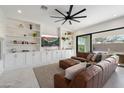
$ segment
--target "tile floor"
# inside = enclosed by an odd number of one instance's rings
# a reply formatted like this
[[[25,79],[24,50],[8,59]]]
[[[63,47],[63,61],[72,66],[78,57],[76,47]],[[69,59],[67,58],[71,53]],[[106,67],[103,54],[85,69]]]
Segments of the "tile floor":
[[[24,69],[20,69],[11,71],[4,72],[1,76],[0,74],[0,87],[7,88],[39,88],[39,86],[37,80],[33,71],[32,68],[22,68]],[[113,73],[111,77],[110,77],[108,81],[105,85],[104,88],[124,88],[124,68],[122,67],[118,67],[115,73]]]
[[[116,72],[112,74],[112,75],[104,86],[104,88],[124,88],[124,67],[118,67],[116,70]]]
[[[1,75],[0,76],[0,87],[5,88],[38,88],[39,86],[37,80],[33,71],[32,68],[22,68],[24,69],[19,69],[5,72]]]

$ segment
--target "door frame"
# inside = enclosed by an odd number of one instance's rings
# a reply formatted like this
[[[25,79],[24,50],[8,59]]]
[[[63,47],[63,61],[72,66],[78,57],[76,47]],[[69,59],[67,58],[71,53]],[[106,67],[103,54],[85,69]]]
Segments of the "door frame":
[[[88,36],[89,35],[90,37],[90,52],[92,52],[92,34],[85,34],[86,35],[82,35],[76,36],[76,53],[78,53],[78,38],[84,36]]]

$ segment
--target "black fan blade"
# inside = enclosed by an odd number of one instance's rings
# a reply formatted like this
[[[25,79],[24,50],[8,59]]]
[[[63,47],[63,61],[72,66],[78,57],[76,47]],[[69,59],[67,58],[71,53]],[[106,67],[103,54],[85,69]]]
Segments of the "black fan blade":
[[[81,23],[80,22],[80,21],[74,19],[70,19],[73,21]]]
[[[86,11],[86,8],[84,8],[84,9],[76,13],[71,16],[72,17],[81,13],[82,12]]]
[[[53,16],[49,16],[52,18],[63,18],[65,17],[61,17]]]
[[[66,17],[63,13],[56,9],[55,8],[56,11]]]
[[[70,25],[72,25],[71,21],[69,21]]]
[[[79,16],[75,17],[72,17],[72,19],[75,18],[86,18],[88,16]]]
[[[67,20],[66,20],[61,24],[63,25]]]
[[[69,12],[68,11],[68,16],[70,16],[72,11],[73,5],[70,5]]]
[[[63,21],[65,19],[63,19],[55,21],[56,22]]]

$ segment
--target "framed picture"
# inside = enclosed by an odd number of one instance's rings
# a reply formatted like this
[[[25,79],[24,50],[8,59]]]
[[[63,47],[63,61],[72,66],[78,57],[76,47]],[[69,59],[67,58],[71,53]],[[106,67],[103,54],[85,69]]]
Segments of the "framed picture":
[[[59,37],[55,36],[43,35],[41,38],[41,45],[42,47],[46,47],[59,46],[60,41],[59,43]]]

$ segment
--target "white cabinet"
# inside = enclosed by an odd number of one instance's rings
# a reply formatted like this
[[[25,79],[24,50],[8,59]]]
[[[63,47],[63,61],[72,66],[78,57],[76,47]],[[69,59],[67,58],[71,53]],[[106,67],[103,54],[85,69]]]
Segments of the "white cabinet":
[[[73,57],[71,56],[75,56],[74,55],[72,51],[74,50],[66,50],[68,51],[66,55],[67,55],[68,58]]]
[[[61,51],[59,49],[58,52],[58,61],[62,59]]]
[[[11,52],[10,54],[6,54],[5,56],[5,60],[4,64],[5,70],[10,70],[15,69],[20,67],[24,67],[25,65],[25,54],[23,53],[14,53],[12,54]]]
[[[41,53],[39,52],[28,52],[30,53],[26,53],[26,65],[34,67],[32,66],[35,66],[41,65],[42,62],[41,57]]]
[[[51,54],[52,62],[53,63],[55,63],[56,59],[57,61],[56,56],[56,52],[58,51],[54,50],[53,50]]]
[[[53,63],[59,62],[57,61],[61,58],[59,57],[60,53],[58,50],[54,50],[53,52],[52,50],[52,57]]]
[[[60,59],[60,53],[57,49],[56,54],[56,60],[54,61],[58,62]]]
[[[15,63],[17,68],[21,67],[25,67],[25,63],[26,65],[25,60],[25,53],[16,53],[15,56]]]
[[[59,59],[64,59],[69,58],[73,56],[74,56],[74,50],[61,50],[61,58]]]
[[[41,53],[39,52],[33,52],[32,54],[33,60],[33,64],[36,66],[40,66],[42,62],[41,57]]]
[[[53,62],[52,58],[53,60],[52,55],[52,51],[47,51],[46,54],[47,59],[46,57],[46,63],[49,64],[53,63],[52,60]]]
[[[46,65],[47,63],[46,62],[47,56],[46,55],[46,51],[41,51],[41,59],[42,65]]]
[[[33,65],[33,61],[32,52],[27,52],[26,55],[26,65],[28,66],[32,66]]]
[[[4,64],[5,70],[9,70],[14,68],[15,64],[15,54],[6,54],[5,56],[5,60]]]
[[[74,54],[73,50],[42,50],[44,51],[37,52],[33,52],[17,53],[9,53],[5,55],[5,59],[3,60],[5,60],[4,64],[5,70],[10,70],[18,68],[27,67],[43,66],[44,65],[51,64],[59,62],[59,60],[69,58],[72,56],[74,56]]]
[[[67,57],[67,53],[66,55],[67,51],[68,50],[63,50],[61,51],[62,55],[62,59],[68,58]]]

